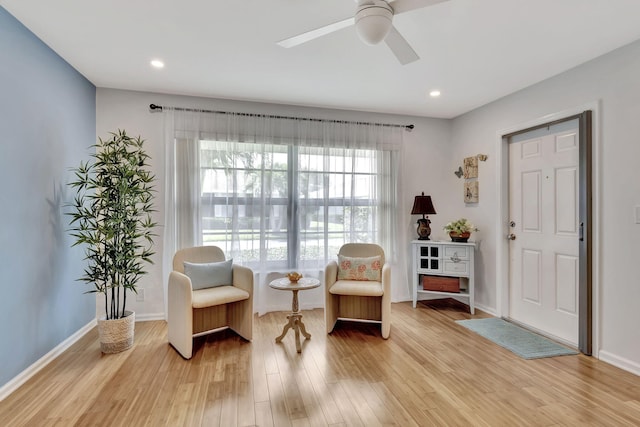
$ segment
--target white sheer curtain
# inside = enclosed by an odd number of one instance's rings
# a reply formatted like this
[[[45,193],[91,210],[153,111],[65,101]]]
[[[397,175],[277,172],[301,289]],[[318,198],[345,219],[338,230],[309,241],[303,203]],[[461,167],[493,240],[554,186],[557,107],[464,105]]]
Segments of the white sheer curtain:
[[[171,260],[176,250],[187,246],[214,245],[221,247],[228,258],[253,269],[256,278],[254,296],[255,308],[260,314],[275,309],[287,309],[289,302],[274,300],[275,296],[268,286],[269,281],[293,270],[322,279],[322,272],[328,261],[335,258],[339,247],[346,242],[374,242],[382,245],[389,261],[394,262],[398,256],[397,236],[403,233],[397,213],[398,199],[398,174],[403,128],[371,124],[268,117],[242,114],[188,112],[165,109],[166,161],[165,252],[164,266],[166,278],[171,268]],[[311,300],[306,308],[323,306],[322,292],[308,291]]]

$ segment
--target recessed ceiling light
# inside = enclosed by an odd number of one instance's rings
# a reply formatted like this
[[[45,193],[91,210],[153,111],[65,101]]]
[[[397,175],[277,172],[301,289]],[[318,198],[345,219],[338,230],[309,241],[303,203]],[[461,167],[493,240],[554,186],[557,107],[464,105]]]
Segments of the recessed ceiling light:
[[[156,59],[151,61],[151,65],[155,68],[162,69],[160,68],[164,68],[164,62]]]
[[[442,93],[438,90],[433,90],[429,92],[429,96],[433,98],[439,97],[441,94]]]

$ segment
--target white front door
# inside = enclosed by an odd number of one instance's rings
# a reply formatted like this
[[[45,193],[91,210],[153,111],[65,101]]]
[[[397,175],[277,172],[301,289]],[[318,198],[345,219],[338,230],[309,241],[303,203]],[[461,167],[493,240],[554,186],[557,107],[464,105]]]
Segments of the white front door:
[[[512,139],[509,144],[509,206],[511,239],[509,245],[509,318],[573,345],[578,346],[579,235],[579,177],[578,173],[579,157],[579,141],[576,121],[571,121],[554,130],[543,129]]]

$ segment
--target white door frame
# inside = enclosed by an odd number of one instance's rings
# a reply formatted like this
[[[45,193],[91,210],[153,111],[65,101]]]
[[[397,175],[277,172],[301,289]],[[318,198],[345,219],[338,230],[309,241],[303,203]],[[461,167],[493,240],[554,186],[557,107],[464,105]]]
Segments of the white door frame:
[[[601,155],[600,130],[599,122],[600,116],[600,109],[599,102],[595,101],[587,104],[547,115],[496,131],[496,155],[497,211],[495,228],[496,235],[496,307],[498,316],[503,317],[509,316],[509,246],[506,237],[508,233],[509,210],[508,185],[509,176],[508,163],[508,139],[503,136],[519,131],[577,115],[587,110],[592,110],[592,231],[591,235],[592,259],[591,271],[592,275],[592,355],[597,358],[600,345],[600,270],[600,223],[601,167],[600,163]]]

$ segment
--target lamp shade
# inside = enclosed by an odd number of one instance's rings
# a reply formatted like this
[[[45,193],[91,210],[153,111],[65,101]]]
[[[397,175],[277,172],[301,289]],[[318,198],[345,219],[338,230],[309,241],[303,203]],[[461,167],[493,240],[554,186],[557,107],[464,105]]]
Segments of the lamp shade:
[[[414,204],[411,213],[413,215],[419,214],[423,215],[436,214],[436,212],[431,199],[431,196],[425,196],[423,191],[422,194],[423,195],[415,196]]]

